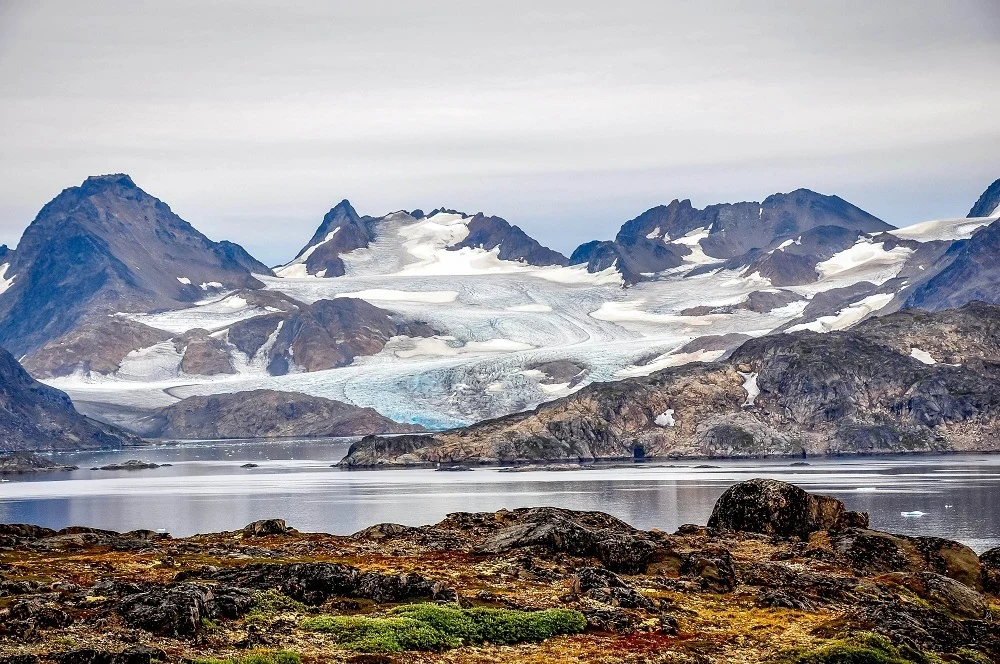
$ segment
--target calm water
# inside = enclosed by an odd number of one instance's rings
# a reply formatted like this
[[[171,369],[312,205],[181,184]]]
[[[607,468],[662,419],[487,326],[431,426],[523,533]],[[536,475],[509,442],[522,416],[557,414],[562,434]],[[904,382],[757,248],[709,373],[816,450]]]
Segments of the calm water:
[[[870,512],[874,528],[915,535],[934,535],[962,541],[980,551],[1000,545],[1000,456],[968,455],[812,460],[809,466],[795,467],[788,461],[711,461],[712,468],[698,468],[700,461],[590,470],[505,473],[493,468],[479,468],[471,472],[437,472],[431,469],[347,471],[329,467],[343,456],[349,442],[340,440],[186,444],[109,453],[63,454],[52,458],[81,467],[79,471],[0,482],[0,522],[28,522],[56,528],[83,525],[124,531],[137,528],[164,529],[177,536],[238,528],[258,518],[279,517],[300,530],[347,534],[386,520],[411,525],[434,523],[453,511],[494,511],[501,508],[546,505],[609,512],[638,527],[672,531],[684,523],[706,523],[717,497],[733,483],[754,477],[773,477],[842,499],[850,509]],[[174,464],[170,467],[137,471],[91,471],[87,468],[132,458]],[[901,512],[924,511],[921,518],[902,518]],[[245,462],[259,463],[259,468],[241,469]]]

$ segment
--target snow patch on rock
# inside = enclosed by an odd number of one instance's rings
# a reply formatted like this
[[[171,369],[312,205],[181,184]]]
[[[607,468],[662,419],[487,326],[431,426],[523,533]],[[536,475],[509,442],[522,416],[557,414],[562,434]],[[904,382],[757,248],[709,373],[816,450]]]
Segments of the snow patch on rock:
[[[657,426],[666,427],[675,427],[675,421],[673,415],[675,409],[668,409],[655,418],[654,422]]]
[[[928,352],[914,347],[911,349],[910,356],[925,364],[930,365],[936,364],[937,362]]]

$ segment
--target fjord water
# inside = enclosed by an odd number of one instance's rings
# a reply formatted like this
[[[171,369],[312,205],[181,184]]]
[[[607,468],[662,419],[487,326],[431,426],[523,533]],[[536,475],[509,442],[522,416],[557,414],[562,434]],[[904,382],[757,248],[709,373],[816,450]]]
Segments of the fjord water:
[[[851,509],[870,512],[873,528],[912,535],[932,535],[962,541],[980,552],[1000,544],[1000,456],[966,455],[810,459],[805,466],[788,459],[684,461],[597,465],[587,470],[544,470],[506,473],[497,468],[476,468],[470,472],[440,472],[432,469],[344,470],[332,467],[345,453],[350,441],[341,440],[185,443],[114,452],[59,454],[53,459],[82,468],[74,472],[12,478],[0,484],[0,522],[27,522],[55,528],[77,525],[125,531],[139,528],[164,529],[176,536],[235,529],[259,518],[279,517],[300,530],[348,534],[382,521],[414,525],[434,523],[454,511],[483,511],[543,505],[608,512],[640,528],[672,531],[683,523],[706,523],[716,500],[729,485],[753,477],[769,477],[794,483],[810,491],[837,496]],[[89,468],[136,458],[172,466],[136,471],[98,471]],[[923,512],[922,517],[901,516],[905,512]],[[257,468],[241,468],[244,463],[257,463]]]

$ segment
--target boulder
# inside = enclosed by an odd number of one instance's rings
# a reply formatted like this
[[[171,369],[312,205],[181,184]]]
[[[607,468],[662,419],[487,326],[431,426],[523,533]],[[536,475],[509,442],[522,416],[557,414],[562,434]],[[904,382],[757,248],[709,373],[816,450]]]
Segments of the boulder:
[[[710,547],[703,550],[697,550],[682,554],[682,560],[680,568],[680,575],[696,579],[704,589],[719,592],[728,592],[734,589],[738,584],[738,580],[729,551],[721,547]]]
[[[919,597],[944,609],[949,613],[962,618],[980,620],[986,617],[988,609],[984,596],[959,581],[931,572],[923,572],[915,574],[896,573],[890,576],[888,580],[903,586],[916,593]]]
[[[850,524],[867,523],[867,515],[849,512],[841,501],[831,497],[811,494],[791,484],[774,480],[758,478],[736,484],[728,489],[718,500],[707,526],[715,529],[749,532],[786,537],[793,536],[805,538],[812,532],[845,527]]]
[[[630,609],[653,609],[653,601],[644,596],[623,580],[615,573],[605,569],[590,567],[585,567],[578,570],[573,580],[573,592],[605,604]]]
[[[243,534],[250,536],[256,536],[279,535],[286,534],[291,530],[286,525],[285,521],[281,519],[267,519],[256,521],[248,525],[243,528]]]
[[[1000,594],[1000,547],[996,547],[985,552],[979,556],[981,565],[982,587],[985,592],[996,594]]]
[[[252,605],[251,592],[242,589],[189,583],[170,588],[160,588],[127,597],[116,607],[125,622],[132,627],[144,629],[156,635],[176,637],[188,637],[197,634],[202,628],[204,619],[213,619],[219,617],[235,618],[246,613]]]
[[[852,568],[866,575],[891,572],[931,572],[954,579],[976,590],[982,589],[982,578],[979,558],[972,549],[958,542],[934,537],[912,537],[869,530],[851,528],[830,534],[830,545]]]

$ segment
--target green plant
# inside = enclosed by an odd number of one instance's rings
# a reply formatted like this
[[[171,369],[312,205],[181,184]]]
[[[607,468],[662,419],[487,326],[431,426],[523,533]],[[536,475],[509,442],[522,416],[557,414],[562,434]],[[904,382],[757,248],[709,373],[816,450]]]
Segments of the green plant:
[[[234,658],[225,660],[215,659],[195,659],[193,664],[301,664],[301,657],[295,652],[281,650],[279,651],[256,650]]]
[[[886,637],[871,633],[858,633],[850,636],[832,640],[810,650],[798,653],[785,660],[791,664],[942,664],[942,660],[933,654],[921,652],[905,646],[896,646]]]
[[[255,591],[252,596],[252,604],[250,610],[244,618],[251,622],[265,621],[278,614],[293,612],[304,612],[308,609],[304,604],[274,590]]]
[[[555,635],[578,633],[586,628],[586,618],[577,611],[557,609],[534,612],[484,608],[464,609],[434,604],[417,604],[399,607],[380,617],[345,616],[322,616],[306,619],[302,624],[303,629],[329,633],[345,649],[367,652],[397,652],[407,650],[441,650],[462,645],[485,643],[510,644],[543,640]]]

